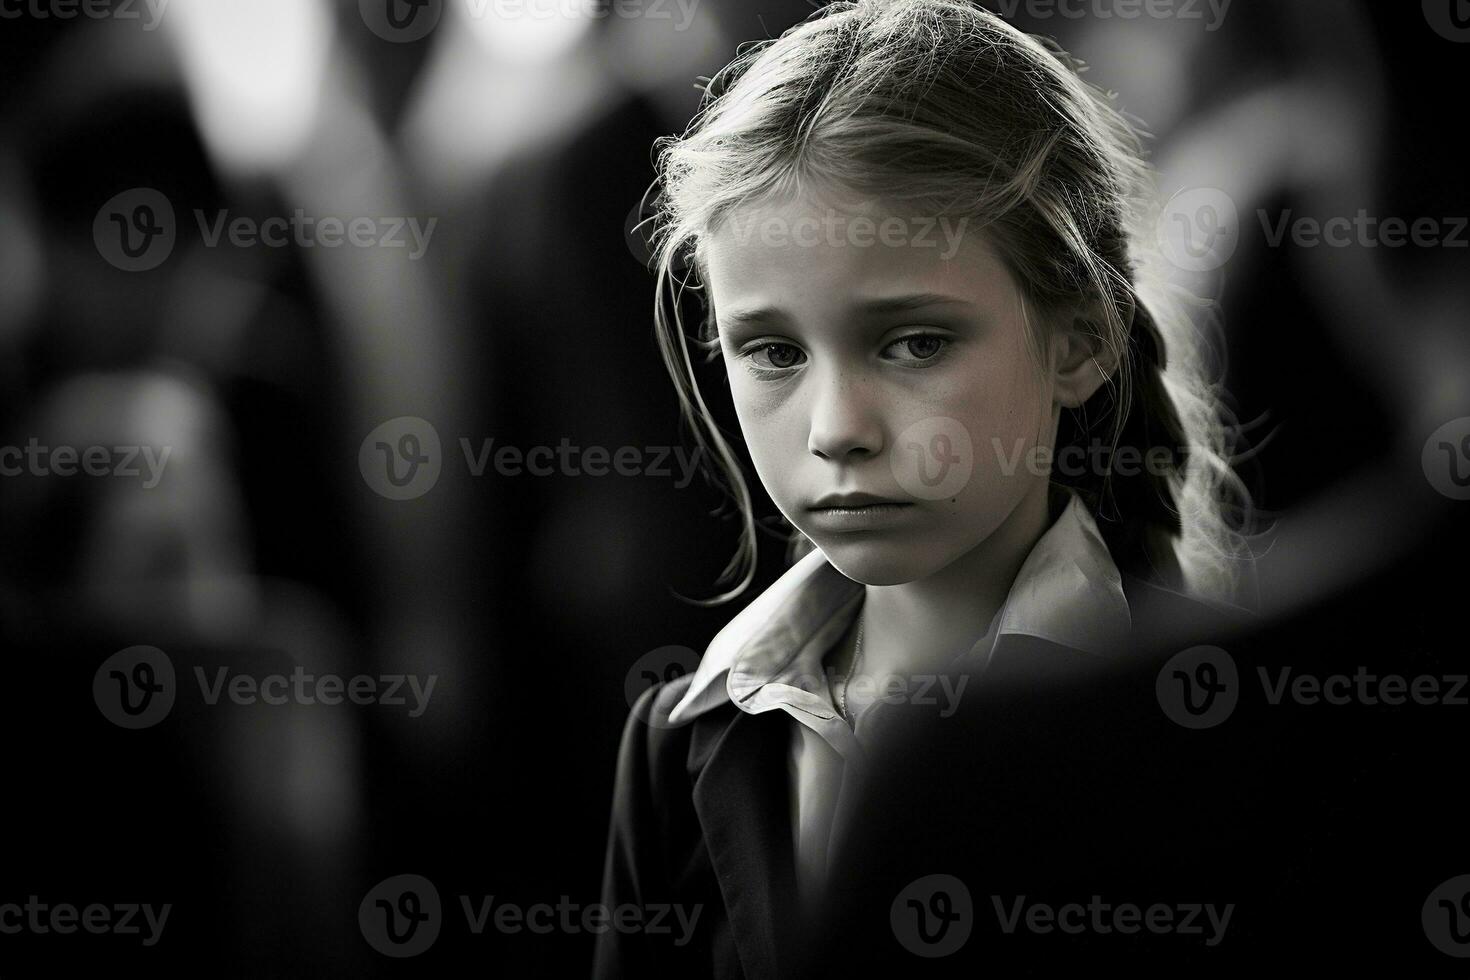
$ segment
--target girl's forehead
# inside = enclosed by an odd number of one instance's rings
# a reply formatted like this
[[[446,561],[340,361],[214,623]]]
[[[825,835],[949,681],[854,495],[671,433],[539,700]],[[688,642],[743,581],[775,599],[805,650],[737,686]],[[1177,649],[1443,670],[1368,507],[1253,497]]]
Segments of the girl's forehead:
[[[914,220],[924,216],[936,219],[943,214],[953,221],[959,221],[959,215],[949,214],[936,203],[909,201],[871,191],[862,191],[825,182],[806,184],[800,191],[772,191],[739,203],[724,213],[716,227],[722,226],[733,218],[748,217],[796,219],[810,217],[856,220],[862,218],[877,221],[893,217]]]
[[[974,228],[966,218],[928,212],[924,208],[879,199],[837,201],[827,197],[803,197],[749,204],[733,209],[700,243],[701,268],[719,307],[774,297],[811,308],[860,303],[887,297],[928,293],[954,295],[981,306],[1010,305],[1018,294],[1016,283],[984,233]]]

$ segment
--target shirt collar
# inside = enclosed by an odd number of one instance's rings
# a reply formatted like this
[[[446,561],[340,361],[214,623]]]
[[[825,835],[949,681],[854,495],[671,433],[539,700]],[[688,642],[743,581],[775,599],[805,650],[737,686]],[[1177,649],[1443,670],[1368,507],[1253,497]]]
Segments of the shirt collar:
[[[822,659],[859,609],[865,587],[836,571],[819,548],[811,551],[740,612],[711,640],[686,693],[668,717],[673,725],[689,721],[729,700],[749,713],[776,706],[763,690],[769,685],[782,685],[786,703],[827,720],[835,715],[824,689],[819,686]],[[1049,529],[1038,540],[1019,571],[992,629],[996,639],[1006,634],[1025,634],[1095,655],[1107,651],[1131,630],[1131,617],[1119,574],[1091,515],[1075,492],[1068,491],[1070,500]]]

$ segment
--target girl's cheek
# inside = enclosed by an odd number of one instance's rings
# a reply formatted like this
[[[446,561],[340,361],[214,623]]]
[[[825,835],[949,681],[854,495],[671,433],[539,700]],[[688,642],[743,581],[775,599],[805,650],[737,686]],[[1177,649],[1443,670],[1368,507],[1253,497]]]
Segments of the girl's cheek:
[[[973,358],[955,365],[941,377],[915,387],[914,419],[947,415],[965,424],[977,450],[996,436],[1005,436],[1025,426],[1037,394],[1027,376],[1011,367],[983,358]]]
[[[779,433],[792,425],[795,417],[800,411],[800,400],[797,396],[798,386],[795,378],[773,382],[731,375],[731,394],[747,443],[753,446],[758,442],[770,444],[780,438]],[[740,365],[732,370],[744,370]]]
[[[796,418],[789,386],[782,386],[783,392],[772,391],[777,386],[731,377],[731,393],[744,440],[758,469],[773,463],[780,457],[805,448],[805,437],[801,436],[800,443],[795,442],[798,436],[792,434],[800,420]],[[763,472],[758,474],[764,479],[771,474]],[[768,486],[768,490],[774,494],[776,489]]]
[[[1024,365],[1021,370],[994,374],[983,384],[977,385],[956,407],[952,415],[965,425],[971,437],[974,467],[971,481],[975,493],[983,498],[998,493],[1008,497],[1015,488],[1015,477],[1029,476],[1025,461],[1036,444],[1042,419],[1039,400],[1044,394],[1038,378]]]

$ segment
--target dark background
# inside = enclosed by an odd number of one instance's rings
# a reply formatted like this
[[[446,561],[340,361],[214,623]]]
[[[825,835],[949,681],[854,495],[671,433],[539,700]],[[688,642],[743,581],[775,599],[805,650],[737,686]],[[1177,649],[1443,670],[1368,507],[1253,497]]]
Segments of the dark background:
[[[782,570],[780,538],[762,538],[761,575],[744,599],[703,609],[675,596],[710,596],[736,545],[737,524],[702,477],[470,475],[457,444],[691,447],[652,340],[652,284],[626,227],[652,176],[651,141],[681,129],[699,100],[695,80],[722,67],[742,40],[776,35],[810,9],[802,4],[705,0],[685,31],[663,18],[609,18],[518,37],[444,13],[427,38],[396,44],[369,31],[355,2],[264,1],[230,21],[226,0],[172,0],[156,31],[123,19],[21,15],[0,21],[0,445],[171,445],[167,476],[156,488],[122,477],[0,476],[0,653],[7,667],[0,901],[173,904],[157,946],[118,935],[0,935],[0,977],[31,975],[39,964],[120,964],[248,977],[445,971],[463,962],[525,977],[581,974],[591,961],[590,935],[467,934],[457,896],[519,903],[597,900],[616,743],[644,657],[687,664],[739,607]],[[1470,412],[1464,249],[1268,248],[1254,212],[1447,218],[1470,213],[1460,132],[1468,44],[1437,34],[1418,3],[1235,0],[1216,31],[1198,21],[1017,15],[1021,27],[1057,36],[1148,126],[1163,188],[1222,187],[1241,209],[1241,246],[1227,265],[1188,284],[1220,304],[1232,406],[1258,452],[1240,464],[1275,532],[1259,548],[1257,604],[1266,617],[1334,623],[1350,608],[1356,628],[1320,634],[1352,665],[1356,648],[1463,660],[1464,507],[1432,492],[1418,461],[1431,431]],[[222,664],[240,673],[436,674],[438,686],[421,718],[398,708],[204,704],[191,675]],[[205,247],[193,209],[242,215],[412,215],[439,219],[425,256],[410,262],[399,249]],[[401,963],[374,953],[357,928],[357,904],[377,881],[406,872],[432,879],[446,905],[446,927],[431,952]],[[157,726],[130,732],[108,722],[88,692],[103,660],[135,644],[165,650],[180,675],[179,703]],[[126,273],[103,260],[91,230],[103,202],[136,186],[162,191],[178,214],[178,244],[158,269]],[[429,420],[443,442],[443,474],[428,494],[401,502],[375,494],[357,467],[364,437],[398,415]],[[1446,842],[1444,877],[1470,870],[1463,835]],[[718,371],[705,372],[703,390],[734,430]],[[762,517],[775,514],[752,480]]]

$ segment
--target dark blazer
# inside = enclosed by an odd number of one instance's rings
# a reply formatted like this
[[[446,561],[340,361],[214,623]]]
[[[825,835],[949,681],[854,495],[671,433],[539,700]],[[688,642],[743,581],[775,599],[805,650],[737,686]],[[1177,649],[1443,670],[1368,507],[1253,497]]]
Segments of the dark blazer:
[[[646,691],[635,706],[622,735],[605,868],[603,902],[609,906],[673,904],[702,907],[693,938],[680,947],[672,936],[607,931],[598,938],[594,973],[597,978],[670,976],[769,979],[822,972],[826,953],[849,941],[839,924],[801,918],[795,901],[788,757],[791,719],[781,710],[751,715],[727,703],[678,727],[669,726],[668,715],[690,686],[691,674]],[[986,717],[996,701],[1045,704],[1051,690],[1081,691],[1100,678],[1097,658],[1031,636],[1004,634],[997,640],[989,667],[972,689],[991,692],[984,698],[965,698],[963,715]],[[1124,575],[1124,589],[1134,621],[1132,649],[1124,652],[1141,670],[1157,672],[1161,657],[1207,636],[1226,638],[1243,628],[1237,616]],[[946,760],[956,770],[934,772],[934,779],[999,780],[1015,760],[1013,743],[1004,759],[974,742],[960,757]],[[1084,733],[1096,750],[1112,741],[1119,747],[1144,724],[1152,731],[1158,711],[1151,685],[1146,698],[1114,696],[1128,712],[1147,717]],[[1034,821],[1034,808],[1065,806],[1068,787],[1041,781],[1020,808],[999,808],[993,816],[1018,828]],[[980,828],[962,819],[943,824],[957,847],[1006,832],[1003,826]],[[863,815],[900,822],[914,815],[879,798]],[[876,893],[866,907],[877,915],[875,928],[887,933],[888,899]],[[837,876],[834,886],[850,896],[862,894],[862,887]],[[1135,767],[1136,758],[1114,754],[1110,763],[1123,772]],[[951,717],[941,726],[952,739],[967,729]],[[1062,744],[1068,732],[1054,726],[1050,744]],[[1105,750],[1091,753],[1098,759],[1110,758]],[[943,850],[944,840],[927,842]],[[814,949],[818,934],[828,938]],[[1050,720],[1065,726],[1064,715]]]
[[[790,720],[782,711],[750,716],[728,703],[677,728],[669,725],[668,716],[690,685],[692,673],[645,691],[629,716],[619,752],[602,899],[610,908],[629,903],[642,907],[676,903],[701,909],[694,940],[678,947],[675,937],[608,931],[598,937],[594,975],[599,978],[679,976],[729,978],[777,977],[782,931],[794,909],[794,876],[786,761]]]

